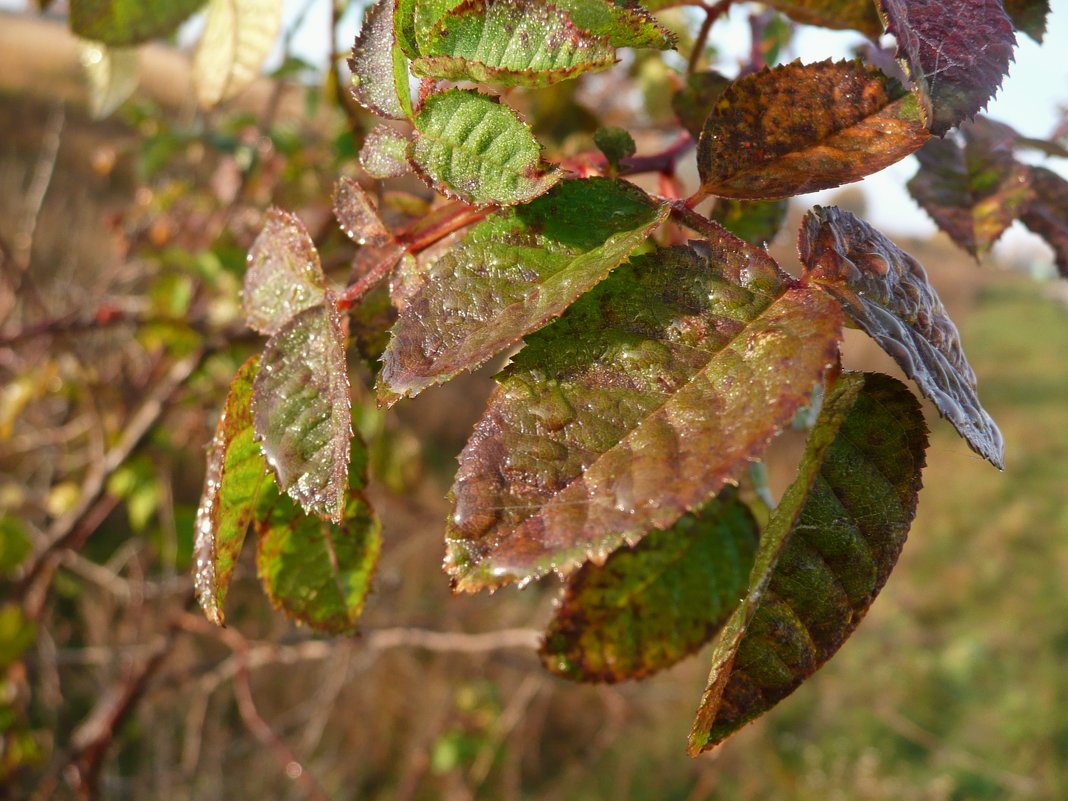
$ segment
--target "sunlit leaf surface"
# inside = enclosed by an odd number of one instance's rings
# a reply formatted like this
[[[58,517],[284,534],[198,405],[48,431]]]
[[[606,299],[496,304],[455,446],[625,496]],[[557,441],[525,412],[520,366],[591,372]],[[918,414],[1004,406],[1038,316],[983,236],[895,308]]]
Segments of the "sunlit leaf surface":
[[[282,21],[282,0],[210,0],[205,27],[194,58],[193,71],[194,85],[198,100],[204,107],[210,107],[239,93],[257,77],[264,62],[274,46]]]
[[[1001,0],[877,0],[888,32],[897,37],[898,57],[906,64],[909,75],[919,88],[925,120],[932,133],[939,136],[978,113],[992,97],[1007,73],[1015,44],[1012,23],[1003,8]]]
[[[360,164],[371,177],[379,179],[399,177],[411,171],[407,158],[408,137],[386,124],[378,124],[367,135],[359,153]]]
[[[581,681],[615,681],[640,678],[672,665],[697,650],[717,632],[745,592],[759,533],[752,515],[733,490],[727,490],[696,513],[685,515],[668,530],[652,532],[633,548],[625,547],[613,553],[603,565],[587,564],[571,578],[546,633],[540,653],[543,662],[550,671]]]
[[[745,598],[728,621],[713,653],[711,672],[690,737],[690,750],[693,755],[711,748],[790,694],[837,651],[858,625],[895,566],[915,513],[927,443],[927,429],[917,400],[898,380],[879,374],[845,374],[831,390],[809,439],[797,479],[786,492],[762,536]]]
[[[79,43],[79,56],[89,84],[89,97],[90,113],[95,120],[105,118],[118,108],[135,90],[139,81],[139,57],[136,47],[109,47],[97,42],[82,39]]]
[[[917,150],[928,138],[915,97],[874,68],[856,61],[840,62],[826,61],[808,65],[797,62],[743,77],[730,85],[716,102],[704,126],[698,146],[698,166],[705,193],[725,197],[756,199],[781,198],[832,187],[856,180],[889,166]]]
[[[996,466],[1003,467],[1003,436],[978,399],[975,375],[964,354],[959,335],[921,265],[868,224],[845,211],[817,206],[803,219],[797,247],[808,278],[817,283],[838,300],[854,322],[876,340],[952,424],[973,449]]]
[[[626,259],[666,217],[667,209],[630,184],[598,178],[564,182],[533,203],[501,212],[474,228],[463,241],[435,263],[402,310],[383,360],[379,394],[386,398],[414,394],[465,369],[472,369],[561,313],[568,305]]]
[[[686,512],[698,508],[753,459],[806,401],[814,385],[836,359],[841,317],[835,303],[820,292],[793,283],[764,252],[723,232],[719,240],[634,258],[574,304],[560,320],[527,339],[527,345],[499,377],[499,384],[464,450],[452,492],[454,507],[447,531],[446,567],[460,590],[472,590],[535,578],[553,570],[566,576],[588,559],[601,563],[622,543],[636,544],[649,530],[668,528]]]
[[[378,0],[365,13],[363,24],[357,37],[348,64],[353,74],[351,91],[359,103],[378,116],[397,119],[411,118],[412,110],[408,76],[407,60],[395,34],[396,0]]]
[[[358,182],[344,175],[338,181],[335,187],[333,199],[335,216],[346,235],[357,244],[379,247],[392,241],[392,236],[379,216],[376,204]]]

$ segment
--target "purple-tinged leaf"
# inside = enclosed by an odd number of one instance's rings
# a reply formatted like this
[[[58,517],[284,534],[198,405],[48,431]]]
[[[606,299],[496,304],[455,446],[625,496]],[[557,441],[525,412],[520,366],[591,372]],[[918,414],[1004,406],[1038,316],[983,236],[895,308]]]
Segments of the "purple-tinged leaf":
[[[547,669],[564,677],[580,681],[616,681],[641,678],[671,666],[697,650],[717,633],[744,593],[756,548],[759,530],[751,513],[731,488],[696,512],[684,516],[666,531],[653,531],[633,548],[625,547],[614,552],[602,566],[587,564],[571,578],[546,633],[539,655]]]
[[[527,126],[514,111],[496,98],[471,90],[451,89],[427,97],[414,121],[417,133],[409,146],[409,160],[425,183],[438,191],[480,206],[526,203],[547,191],[564,177],[562,172],[543,163],[539,144]]]
[[[325,303],[305,310],[294,317],[268,340],[254,385],[253,406],[255,430],[267,462],[274,471],[279,488],[299,503],[307,513],[338,521],[341,517],[352,435],[351,424],[351,405],[342,330],[334,296],[328,292]]]
[[[745,76],[731,84],[716,102],[705,123],[698,145],[698,164],[703,194],[745,199],[774,199],[829,188],[853,181],[891,165],[917,150],[930,137],[923,125],[915,97],[877,70],[855,61],[841,62],[826,61],[808,65],[797,62]]]
[[[965,126],[957,136],[931,140],[917,154],[920,164],[919,172],[907,183],[910,193],[943,231],[977,258],[985,255],[1028,203],[1032,195],[1027,168],[1014,159],[1012,137],[991,136],[992,128]]]
[[[713,665],[690,736],[689,749],[692,756],[707,751],[789,695],[832,656],[856,628],[892,571],[914,517],[927,444],[927,428],[916,398],[897,380],[880,374],[845,374],[830,390],[808,442],[797,479],[786,492],[762,535],[747,593],[727,623],[713,651]]]
[[[873,39],[877,39],[883,32],[883,27],[878,14],[871,0],[765,0],[764,4],[781,12],[797,22],[833,29],[856,30]]]
[[[566,181],[530,204],[500,212],[474,228],[462,242],[432,265],[414,293],[408,292],[383,360],[379,397],[391,402],[474,368],[562,313],[572,302],[630,256],[666,218],[668,209],[629,183],[601,178]]]
[[[974,450],[999,468],[1003,468],[1003,436],[979,402],[975,374],[965,358],[959,335],[920,263],[865,222],[837,208],[816,207],[802,221],[797,245],[807,280],[813,281],[835,298],[858,326],[875,339],[951,423]]]
[[[395,34],[396,18],[396,0],[379,0],[365,12],[363,24],[354,44],[348,64],[353,74],[352,83],[353,96],[365,108],[378,116],[396,119],[412,119],[412,110],[407,61]]]
[[[400,177],[410,172],[411,168],[407,160],[408,136],[385,124],[377,124],[367,135],[359,153],[360,164],[371,177],[381,179]]]
[[[1047,27],[1047,18],[1050,12],[1050,5],[1049,0],[1004,0],[1004,8],[1011,20],[1016,30],[1021,31],[1029,36],[1037,42],[1042,43]]]
[[[1016,41],[1012,23],[1004,10],[1001,0],[877,0],[888,32],[897,37],[898,58],[906,64],[908,73],[919,89],[925,121],[933,134],[940,136],[982,110],[993,96],[1007,73]]]
[[[198,600],[206,616],[219,626],[224,625],[224,603],[232,574],[262,487],[270,478],[259,444],[255,440],[251,407],[254,379],[258,371],[259,356],[254,356],[245,362],[236,374],[223,407],[209,451],[204,489],[196,514],[194,550],[195,568],[194,583]]]
[[[1068,279],[1068,181],[1050,170],[1039,167],[1030,168],[1031,182],[1035,197],[1020,219],[1030,230],[1044,238],[1054,251],[1055,261],[1062,276]]]
[[[348,177],[341,177],[335,187],[333,201],[335,216],[340,226],[347,236],[357,244],[378,248],[391,242],[393,237],[379,216],[376,205],[370,196],[355,180]]]
[[[247,324],[256,331],[268,335],[272,335],[297,314],[306,309],[322,303],[326,292],[326,282],[315,247],[303,223],[294,215],[276,208],[268,210],[266,222],[249,251],[243,291],[243,301]]]
[[[422,77],[458,81],[465,80],[501,84],[507,86],[543,87],[589,72],[603,71],[616,63],[615,49],[607,38],[595,36],[575,26],[566,13],[548,2],[523,2],[519,0],[467,0],[438,21],[424,50],[424,56],[412,62],[412,71]]]
[[[756,456],[806,402],[813,387],[836,360],[842,314],[831,299],[786,277],[765,252],[723,232],[717,240],[634,258],[577,301],[557,322],[533,335],[503,374],[463,453],[452,492],[454,509],[447,528],[446,568],[459,590],[470,591],[531,580],[554,570],[564,577],[589,560],[600,564],[623,543],[635,544],[651,529],[665,529],[712,497]]]

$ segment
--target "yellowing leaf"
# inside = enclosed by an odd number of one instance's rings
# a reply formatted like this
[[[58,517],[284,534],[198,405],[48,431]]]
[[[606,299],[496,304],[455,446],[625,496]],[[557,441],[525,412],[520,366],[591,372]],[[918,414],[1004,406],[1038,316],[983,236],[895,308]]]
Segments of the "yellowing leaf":
[[[198,100],[203,107],[211,107],[238,94],[257,77],[264,61],[271,52],[281,26],[282,16],[282,0],[210,0],[205,28],[194,58],[193,77]]]

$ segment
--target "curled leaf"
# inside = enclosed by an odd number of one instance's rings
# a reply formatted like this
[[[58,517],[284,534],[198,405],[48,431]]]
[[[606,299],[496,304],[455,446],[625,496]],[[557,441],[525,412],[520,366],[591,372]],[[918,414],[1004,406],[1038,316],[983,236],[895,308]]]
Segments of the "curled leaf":
[[[816,206],[802,222],[797,245],[806,277],[818,284],[839,301],[853,321],[876,340],[952,424],[973,449],[997,467],[1003,468],[1003,436],[978,399],[975,374],[966,359],[958,332],[919,263],[868,224],[845,211]]]
[[[836,186],[859,179],[895,163],[918,149],[930,137],[921,120],[915,97],[874,68],[856,61],[842,62],[828,61],[807,65],[796,62],[743,77],[730,85],[716,102],[704,126],[698,146],[698,165],[704,193],[724,197],[755,199],[781,198]]]
[[[282,0],[211,0],[204,31],[194,59],[193,70],[194,85],[198,100],[202,106],[211,107],[238,94],[256,78],[265,60],[273,48],[282,20]]]
[[[750,246],[725,233],[716,241],[635,257],[580,299],[555,323],[527,338],[527,344],[498,378],[499,383],[463,452],[452,492],[454,507],[447,531],[446,568],[462,591],[533,579],[552,570],[565,577],[589,559],[599,564],[624,543],[635,544],[650,530],[667,528],[715,494],[747,464],[793,416],[836,357],[841,317],[833,302],[810,289],[793,284],[762,249]]]
[[[613,553],[603,565],[587,564],[571,578],[545,635],[540,654],[546,668],[562,676],[581,681],[616,681],[641,678],[670,666],[697,650],[718,631],[744,593],[759,534],[753,516],[731,489],[707,504],[698,512],[681,517],[669,530],[652,532],[633,548],[625,547]]]
[[[784,495],[762,535],[746,595],[729,620],[713,652],[713,664],[690,736],[691,755],[710,749],[789,695],[836,652],[859,624],[895,565],[915,513],[927,443],[927,430],[917,401],[898,380],[878,374],[846,374],[831,388],[808,441],[797,479]]]

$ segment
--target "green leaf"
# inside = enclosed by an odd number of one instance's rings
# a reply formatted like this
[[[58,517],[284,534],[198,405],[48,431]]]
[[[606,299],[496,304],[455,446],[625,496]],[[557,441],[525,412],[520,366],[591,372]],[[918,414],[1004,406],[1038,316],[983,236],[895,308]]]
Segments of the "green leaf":
[[[883,26],[872,0],[765,0],[764,4],[781,12],[797,22],[834,29],[857,30],[876,40],[883,33]]]
[[[197,97],[202,106],[210,107],[235,96],[255,80],[274,45],[282,22],[282,0],[210,0],[205,28],[193,62],[193,79]]]
[[[732,81],[716,71],[696,72],[686,76],[686,86],[672,96],[672,108],[685,129],[696,139],[701,135],[706,120],[713,109],[716,102]]]
[[[89,86],[89,105],[91,118],[100,120],[107,117],[132,95],[139,82],[139,57],[137,49],[132,47],[110,47],[94,41],[79,40],[79,59],[83,67]]]
[[[335,216],[341,228],[350,239],[361,246],[381,247],[391,242],[393,237],[379,216],[376,204],[358,182],[346,176],[342,176],[335,186],[333,202]]]
[[[553,0],[553,5],[567,13],[576,27],[597,36],[606,37],[614,47],[650,48],[662,50],[672,49],[675,44],[675,37],[659,25],[657,21],[644,10],[631,4],[618,4],[609,0]]]
[[[773,241],[784,223],[789,205],[786,200],[768,201],[751,201],[722,198],[717,200],[711,212],[710,217],[736,236],[751,244],[762,246]]]
[[[705,123],[698,147],[698,165],[704,194],[747,199],[774,199],[829,188],[859,179],[895,163],[918,149],[930,137],[923,125],[915,98],[878,70],[855,61],[840,62],[828,61],[807,65],[796,62],[740,78],[724,91]]]
[[[762,536],[745,598],[728,621],[713,653],[713,664],[690,737],[691,755],[708,750],[790,694],[836,652],[858,625],[894,567],[915,513],[928,434],[917,399],[896,379],[877,374],[845,374],[830,391],[806,447],[798,477],[785,494]]]
[[[379,397],[392,401],[403,395],[414,395],[432,384],[444,382],[461,371],[474,368],[562,313],[579,295],[591,288],[642,244],[667,216],[667,209],[630,184],[602,178],[566,181],[532,203],[498,213],[472,230],[463,241],[431,266],[421,285],[401,311],[385,354],[379,385]]]
[[[396,0],[378,0],[366,12],[361,29],[356,39],[348,64],[353,74],[352,83],[353,96],[361,105],[378,116],[396,119],[411,119],[412,111],[407,61],[395,31],[398,25],[397,20]]]
[[[917,154],[920,164],[919,172],[907,183],[910,193],[939,226],[959,245],[978,258],[986,254],[1029,202],[1033,194],[1030,186],[1028,169],[1013,158],[1013,138],[999,135],[995,129],[967,126],[960,131],[959,140],[949,137],[928,142]]]
[[[1003,438],[998,428],[979,402],[975,375],[964,354],[959,335],[921,265],[868,224],[847,212],[817,206],[804,217],[797,246],[806,276],[832,295],[856,324],[876,340],[952,424],[973,449],[996,466],[1003,469]]]
[[[603,565],[587,564],[569,580],[568,586],[545,635],[540,654],[546,668],[562,676],[581,681],[615,681],[641,678],[670,666],[696,651],[719,630],[744,593],[758,538],[757,522],[731,489],[695,513],[683,516],[669,530],[652,532],[633,548],[620,548]]]
[[[271,335],[301,311],[323,303],[326,291],[326,280],[321,268],[317,251],[303,223],[294,215],[276,208],[270,208],[263,228],[250,249],[244,282],[243,301],[247,324],[260,333]]]
[[[351,405],[341,322],[332,293],[327,292],[325,303],[300,312],[270,338],[264,350],[260,370],[255,379],[252,405],[255,429],[267,462],[274,471],[279,488],[299,503],[308,514],[314,513],[337,522],[341,519],[351,437]]]
[[[463,80],[496,83],[508,86],[543,87],[589,72],[603,71],[616,63],[615,50],[606,38],[594,36],[575,26],[564,12],[548,2],[524,2],[520,0],[467,0],[440,19],[424,49],[424,57],[413,61],[412,70],[418,76],[456,81]]]
[[[254,513],[261,488],[270,480],[266,462],[255,436],[251,406],[254,380],[258,371],[260,357],[254,356],[244,363],[233,380],[209,448],[204,490],[197,510],[194,531],[194,584],[198,600],[206,616],[218,625],[225,625],[224,603],[232,575]]]
[[[593,139],[596,146],[604,155],[612,170],[618,170],[622,161],[635,155],[636,145],[630,133],[624,129],[616,127],[598,128],[593,134]]]
[[[335,526],[305,515],[286,497],[279,493],[273,481],[266,487],[255,526],[258,537],[257,568],[265,590],[274,605],[290,616],[320,632],[332,634],[350,634],[354,632],[371,585],[371,580],[381,548],[380,522],[361,490],[366,482],[366,450],[358,437],[353,439],[348,495],[340,524]]]
[[[1002,0],[876,0],[887,30],[897,38],[898,58],[906,65],[909,76],[919,89],[924,120],[933,134],[941,137],[951,128],[972,117],[982,109],[993,95],[1007,73],[1016,41],[1012,23],[1002,7]]]
[[[1035,197],[1019,219],[1032,231],[1045,239],[1053,250],[1055,261],[1062,276],[1068,278],[1068,181],[1050,170],[1040,167],[1031,167],[1030,172],[1030,181]]]
[[[432,35],[439,21],[452,10],[462,5],[465,0],[414,0],[414,17],[412,29],[415,43],[418,53],[424,53],[429,49]]]
[[[12,665],[16,663],[36,639],[37,628],[35,622],[29,618],[18,604],[11,602],[0,603],[0,674],[4,673]]]
[[[32,552],[32,544],[21,520],[10,515],[4,513],[0,518],[0,575],[10,574],[16,570],[22,562]]]
[[[1015,29],[1025,33],[1037,42],[1042,43],[1047,27],[1047,18],[1050,12],[1050,5],[1049,0],[1004,0],[1004,9],[1012,21]]]
[[[709,499],[740,472],[809,399],[810,392],[836,358],[842,316],[833,301],[785,276],[763,249],[750,246],[724,232],[717,240],[633,258],[572,306],[556,323],[533,335],[503,374],[463,453],[452,492],[454,508],[447,530],[446,568],[459,590],[473,590],[533,579],[552,570],[567,576],[588,559],[599,562],[624,543],[635,544],[651,529],[665,529]]]
[[[424,180],[434,189],[477,205],[525,203],[545,192],[562,178],[562,172],[541,162],[539,145],[526,125],[514,111],[494,98],[472,90],[450,89],[428,97],[414,120],[417,134],[409,146],[409,159]]]
[[[183,21],[205,4],[206,0],[70,0],[70,29],[78,36],[113,46],[122,46],[135,44],[173,33]]]
[[[367,135],[359,152],[359,160],[361,165],[370,176],[377,179],[400,177],[410,172],[410,166],[407,159],[408,137],[385,124],[377,124]]]

